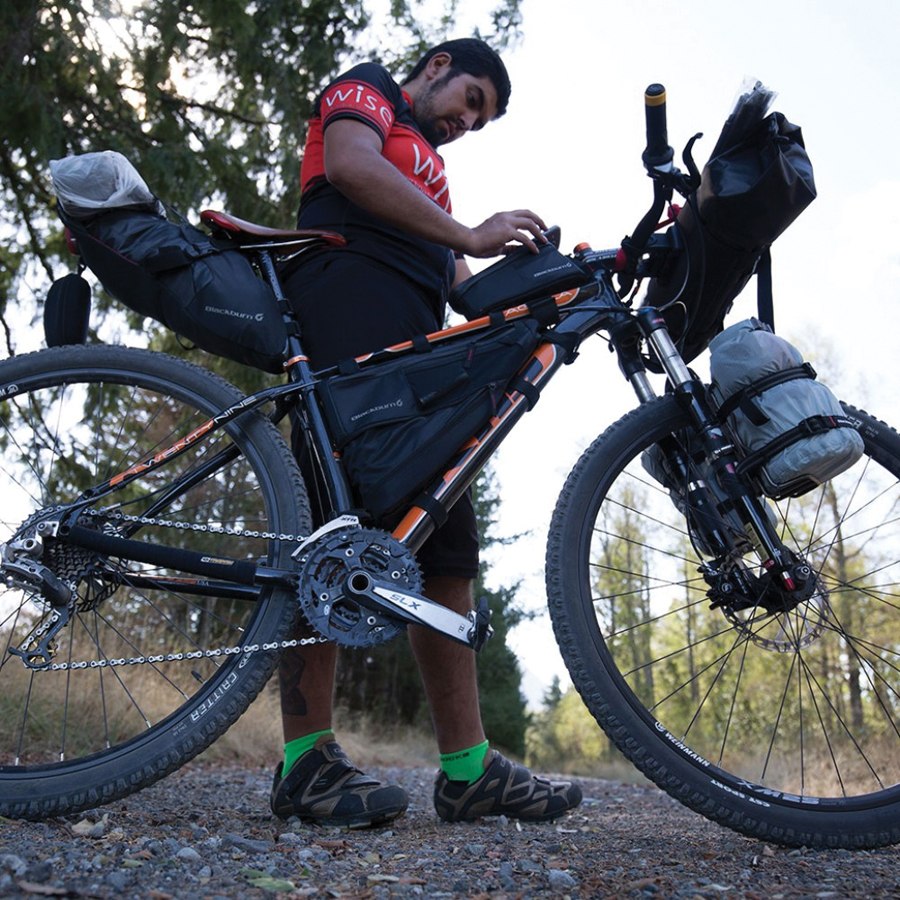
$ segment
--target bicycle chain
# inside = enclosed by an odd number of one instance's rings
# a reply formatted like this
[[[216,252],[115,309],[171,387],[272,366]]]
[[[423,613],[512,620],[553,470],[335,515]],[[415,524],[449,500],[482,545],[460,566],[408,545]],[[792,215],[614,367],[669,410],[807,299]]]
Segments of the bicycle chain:
[[[83,512],[90,517],[107,519],[142,525],[172,528],[179,530],[207,533],[266,540],[274,540],[298,544],[306,540],[306,536],[300,536],[270,532],[263,532],[225,526],[183,522],[142,516],[137,516],[119,512],[108,512],[100,510],[88,509]]]
[[[328,639],[322,636],[313,637],[214,649],[123,658],[54,663],[42,668],[41,671],[64,671],[84,669],[109,668],[130,665],[154,664],[187,660],[216,658],[247,653],[266,652],[319,643],[327,643]],[[118,521],[147,526],[170,527],[175,529],[258,539],[301,543],[306,537],[247,530],[225,526],[205,525],[131,515],[119,512],[107,512],[91,509],[84,512],[90,517]]]

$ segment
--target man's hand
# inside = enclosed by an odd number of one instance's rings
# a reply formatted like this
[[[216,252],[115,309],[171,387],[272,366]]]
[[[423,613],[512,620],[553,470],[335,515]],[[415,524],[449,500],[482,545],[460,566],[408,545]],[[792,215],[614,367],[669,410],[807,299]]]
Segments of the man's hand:
[[[522,244],[535,253],[539,252],[539,244],[547,243],[541,232],[547,227],[541,218],[529,210],[516,210],[505,212],[498,212],[470,231],[470,236],[465,247],[460,248],[465,254],[475,257],[491,257],[507,253],[513,249],[516,243]]]

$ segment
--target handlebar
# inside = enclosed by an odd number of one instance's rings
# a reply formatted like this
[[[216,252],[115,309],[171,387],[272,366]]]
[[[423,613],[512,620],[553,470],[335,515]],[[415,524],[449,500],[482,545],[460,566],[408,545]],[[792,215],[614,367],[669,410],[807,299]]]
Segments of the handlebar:
[[[655,83],[648,86],[644,94],[646,129],[646,148],[642,155],[642,160],[647,170],[671,168],[674,153],[668,143],[666,113],[666,91],[663,85]]]

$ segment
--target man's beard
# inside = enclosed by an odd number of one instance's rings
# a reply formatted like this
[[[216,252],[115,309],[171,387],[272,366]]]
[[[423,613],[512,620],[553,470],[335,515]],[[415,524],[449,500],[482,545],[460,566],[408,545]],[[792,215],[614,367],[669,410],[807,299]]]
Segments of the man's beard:
[[[442,130],[438,124],[441,117],[435,114],[433,97],[442,88],[460,72],[449,72],[441,77],[438,81],[431,83],[417,100],[413,109],[413,116],[423,136],[433,147],[437,147],[446,141],[449,135],[446,130],[446,124]]]

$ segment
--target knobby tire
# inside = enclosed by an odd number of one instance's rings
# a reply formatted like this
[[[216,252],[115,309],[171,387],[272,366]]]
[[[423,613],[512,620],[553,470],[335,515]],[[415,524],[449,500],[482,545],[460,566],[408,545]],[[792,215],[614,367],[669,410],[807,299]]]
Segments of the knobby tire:
[[[79,669],[29,669],[12,652],[49,614],[49,605],[35,590],[0,584],[0,707],[4,724],[0,745],[0,815],[34,819],[79,811],[118,799],[167,775],[208,746],[239,717],[269,679],[278,657],[271,651]],[[106,345],[56,348],[0,362],[0,543],[33,531],[43,509],[71,502],[85,489],[157,453],[242,396],[237,389],[204,369],[162,354]],[[308,503],[299,470],[278,430],[261,412],[248,412],[160,469],[92,505],[98,512],[115,505],[115,512],[179,523],[182,527],[123,524],[122,520],[96,520],[95,527],[137,540],[239,559],[264,560],[274,567],[290,567],[290,542],[224,534],[226,529],[300,535],[309,533]],[[116,559],[50,542],[42,559],[78,589],[73,618],[57,637],[53,662],[111,661],[281,642],[291,637],[298,608],[295,589],[266,586],[254,599],[224,592],[218,584],[204,593],[179,587],[178,573],[126,559]],[[228,462],[167,497],[171,481],[231,446]]]
[[[711,609],[698,555],[684,521],[665,489],[641,466],[641,453],[660,439],[690,426],[674,397],[666,396],[630,412],[589,446],[569,476],[553,516],[547,555],[547,579],[551,618],[560,649],[579,695],[611,741],[648,777],[682,803],[713,820],[749,836],[793,846],[867,848],[900,842],[900,605],[897,600],[900,566],[900,435],[865,412],[845,407],[866,442],[865,455],[854,467],[800,498],[768,502],[783,541],[798,548],[813,565],[821,589],[792,611],[763,616],[752,610],[726,616],[721,609]]]

